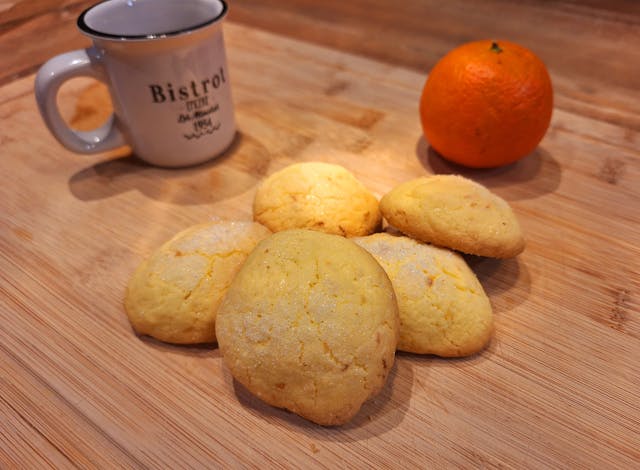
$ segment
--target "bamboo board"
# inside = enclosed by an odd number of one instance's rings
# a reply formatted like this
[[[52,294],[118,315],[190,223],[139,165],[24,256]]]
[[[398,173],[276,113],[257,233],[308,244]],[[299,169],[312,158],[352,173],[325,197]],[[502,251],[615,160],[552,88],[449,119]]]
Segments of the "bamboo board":
[[[425,77],[411,71],[228,23],[225,30],[240,135],[229,152],[215,161],[190,169],[168,170],[148,167],[121,151],[86,158],[63,150],[46,131],[33,101],[33,75],[0,88],[0,200],[3,215],[0,228],[0,466],[201,467],[238,466],[311,467],[591,467],[632,468],[640,462],[640,365],[639,274],[640,246],[640,157],[636,134],[615,125],[557,109],[549,132],[536,152],[508,168],[486,171],[461,170],[442,161],[422,138],[417,115],[418,98]],[[401,181],[428,174],[460,172],[484,184],[511,203],[528,238],[527,250],[515,260],[469,260],[490,298],[496,315],[496,334],[486,352],[456,361],[400,353],[387,387],[346,426],[325,429],[260,402],[231,379],[215,346],[177,347],[134,336],[122,308],[123,288],[136,265],[157,246],[184,227],[216,217],[248,221],[255,187],[263,177],[293,162],[313,159],[344,165],[379,196]],[[59,100],[68,117],[76,114],[79,97],[91,96],[92,83],[78,79],[64,88]]]

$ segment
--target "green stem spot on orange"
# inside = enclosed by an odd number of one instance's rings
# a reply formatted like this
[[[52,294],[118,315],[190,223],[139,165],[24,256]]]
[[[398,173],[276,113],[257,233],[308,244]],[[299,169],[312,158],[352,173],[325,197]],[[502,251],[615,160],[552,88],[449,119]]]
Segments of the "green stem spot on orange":
[[[501,49],[497,42],[493,41],[490,50],[498,54],[502,52],[504,52],[503,51],[502,47]]]

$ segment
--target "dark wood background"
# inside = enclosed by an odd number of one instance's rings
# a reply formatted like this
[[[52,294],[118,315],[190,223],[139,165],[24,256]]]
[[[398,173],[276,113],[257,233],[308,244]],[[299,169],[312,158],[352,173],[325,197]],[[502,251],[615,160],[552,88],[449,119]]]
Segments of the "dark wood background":
[[[442,55],[458,44],[480,38],[503,38],[518,42],[536,52],[551,70],[556,92],[556,107],[574,111],[640,131],[640,118],[637,111],[640,107],[640,2],[633,0],[491,0],[487,1],[453,0],[444,2],[436,0],[404,0],[397,2],[378,0],[230,0],[229,20],[299,39],[366,56],[426,73]],[[58,53],[89,44],[74,27],[77,15],[95,1],[51,0],[26,0],[0,3],[0,85],[34,72],[46,59]],[[607,102],[607,111],[600,111],[599,104]]]

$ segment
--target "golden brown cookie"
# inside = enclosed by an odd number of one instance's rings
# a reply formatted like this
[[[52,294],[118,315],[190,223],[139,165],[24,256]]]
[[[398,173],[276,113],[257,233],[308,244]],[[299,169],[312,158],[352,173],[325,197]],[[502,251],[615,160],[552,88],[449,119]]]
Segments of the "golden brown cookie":
[[[478,183],[457,175],[436,175],[416,179],[400,184],[384,196],[380,202],[380,208],[384,216],[390,224],[409,236],[418,240],[457,250],[465,253],[488,257],[507,258],[515,256],[523,251],[525,244],[519,224],[511,208],[507,202]]]
[[[493,316],[490,302],[476,276],[459,254],[450,250],[419,242],[407,237],[381,233],[363,237],[354,238],[353,241],[371,253],[386,271],[393,285],[398,300],[400,328],[399,350],[423,354],[433,354],[445,357],[457,357],[470,355],[482,350],[490,340],[493,328]]]
[[[273,174],[263,181],[256,193],[253,206],[254,220],[261,223],[275,232],[289,229],[302,228],[350,237],[371,234],[380,226],[382,218],[378,205],[378,200],[346,169],[338,165],[319,162],[306,162],[291,165]]]
[[[151,336],[168,343],[189,344],[212,342],[216,340],[214,327],[217,310],[223,296],[240,266],[257,243],[271,232],[263,226],[253,222],[218,221],[194,226],[179,233],[163,245],[138,267],[128,285],[125,298],[125,307],[132,326],[137,333]]]
[[[309,230],[291,230],[277,233],[259,243],[233,281],[218,312],[216,330],[221,353],[233,376],[251,392],[271,405],[287,409],[309,420],[324,425],[344,424],[357,413],[363,403],[382,388],[393,365],[398,335],[397,304],[391,283],[382,268],[371,255],[351,241],[342,237]]]

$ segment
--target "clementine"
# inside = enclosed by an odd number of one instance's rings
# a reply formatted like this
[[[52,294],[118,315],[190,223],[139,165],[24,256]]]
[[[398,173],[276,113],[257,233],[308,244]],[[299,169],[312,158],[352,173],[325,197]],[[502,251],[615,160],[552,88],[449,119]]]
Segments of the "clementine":
[[[469,167],[486,168],[509,164],[525,156],[534,150],[545,134],[550,123],[553,105],[553,91],[550,77],[544,63],[531,51],[512,42],[483,40],[468,43],[455,48],[442,58],[431,71],[425,84],[420,101],[420,117],[425,136],[433,148],[446,159]]]

